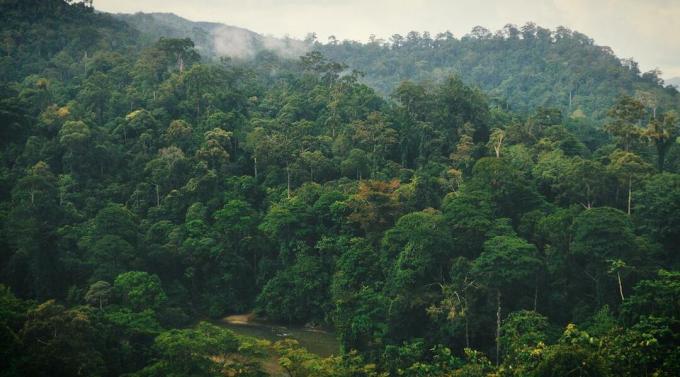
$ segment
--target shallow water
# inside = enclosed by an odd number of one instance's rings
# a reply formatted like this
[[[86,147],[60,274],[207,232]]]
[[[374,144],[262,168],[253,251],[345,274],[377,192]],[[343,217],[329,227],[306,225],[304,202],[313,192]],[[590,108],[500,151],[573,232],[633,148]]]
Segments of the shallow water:
[[[226,320],[220,320],[218,324],[233,331],[237,334],[275,341],[289,338],[297,340],[301,346],[305,347],[308,351],[323,357],[339,354],[340,345],[334,333],[320,330],[314,330],[302,327],[296,327],[280,326],[269,324],[255,322],[243,323],[233,323]]]

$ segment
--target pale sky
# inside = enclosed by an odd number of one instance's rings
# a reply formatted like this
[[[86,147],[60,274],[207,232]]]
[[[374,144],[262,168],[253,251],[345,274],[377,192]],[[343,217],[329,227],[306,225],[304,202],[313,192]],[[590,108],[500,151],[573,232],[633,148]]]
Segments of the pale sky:
[[[530,20],[541,26],[551,28],[562,25],[590,36],[599,45],[610,46],[619,57],[634,57],[643,72],[655,68],[661,69],[665,79],[680,76],[680,0],[407,0],[152,0],[94,0],[95,8],[102,11],[128,13],[141,12],[171,12],[194,21],[211,21],[246,28],[262,34],[303,38],[308,32],[315,32],[324,43],[331,34],[340,39],[367,40],[370,33],[385,39],[396,33],[404,35],[410,30],[429,31],[433,34],[449,30],[458,38],[467,33],[478,24],[494,31],[509,23],[521,25]]]

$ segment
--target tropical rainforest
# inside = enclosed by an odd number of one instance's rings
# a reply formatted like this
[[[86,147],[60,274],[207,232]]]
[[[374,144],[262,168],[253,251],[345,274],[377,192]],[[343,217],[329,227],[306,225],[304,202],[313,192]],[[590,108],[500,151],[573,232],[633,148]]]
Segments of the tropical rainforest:
[[[680,94],[654,71],[642,73],[633,59],[621,59],[583,34],[562,27],[551,31],[530,23],[493,32],[478,26],[465,36],[412,32],[366,43],[332,40],[280,41],[275,50],[269,40],[251,37],[255,48],[247,58],[223,56],[206,44],[214,34],[199,28],[174,29],[143,15],[122,17],[94,11],[91,1],[0,0],[0,376],[383,376],[680,376]],[[340,345],[337,354],[324,358],[289,338],[274,342],[238,334],[220,325],[219,319],[231,314],[252,312],[257,318],[286,326],[304,326],[334,332]],[[305,45],[305,51],[294,57],[279,52]]]

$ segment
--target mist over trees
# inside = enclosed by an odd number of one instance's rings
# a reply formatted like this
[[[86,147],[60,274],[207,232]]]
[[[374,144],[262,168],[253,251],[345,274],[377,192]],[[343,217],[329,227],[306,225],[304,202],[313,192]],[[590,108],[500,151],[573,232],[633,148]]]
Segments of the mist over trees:
[[[677,90],[664,86],[657,73],[640,73],[632,60],[623,61],[584,35],[564,28],[551,31],[535,25],[509,26],[495,33],[479,27],[459,39],[447,34],[412,33],[367,43],[307,40],[309,51],[293,59],[265,47],[242,59],[214,56],[191,34],[165,35],[153,23],[140,31],[129,21],[93,11],[91,2],[1,0],[0,5],[0,220],[0,376],[569,376],[680,376],[680,122]],[[341,348],[336,356],[321,357],[290,339],[272,342],[236,334],[218,323],[226,315],[248,313],[283,326],[321,327],[335,332]]]
[[[375,89],[381,96],[388,96],[404,81],[439,83],[452,75],[458,76],[467,84],[480,87],[496,105],[526,116],[538,107],[548,107],[560,109],[565,115],[582,116],[601,122],[606,118],[609,109],[621,94],[635,96],[652,109],[657,106],[678,107],[677,91],[664,83],[659,70],[641,72],[634,58],[616,56],[610,47],[598,45],[586,35],[562,26],[551,30],[530,22],[524,25],[509,24],[496,32],[479,26],[464,35],[456,36],[447,31],[437,33],[410,31],[404,35],[396,34],[384,39],[371,35],[365,43],[349,40],[339,40],[334,36],[320,41],[313,32],[303,40],[263,36],[249,30],[215,23],[193,22],[174,15],[161,13],[138,13],[133,15],[115,15],[141,31],[143,37],[152,42],[161,37],[191,37],[204,58],[217,60],[224,55],[236,60],[253,60],[259,52],[268,50],[282,57],[294,58],[312,50],[320,51],[327,57],[362,73],[360,81]]]

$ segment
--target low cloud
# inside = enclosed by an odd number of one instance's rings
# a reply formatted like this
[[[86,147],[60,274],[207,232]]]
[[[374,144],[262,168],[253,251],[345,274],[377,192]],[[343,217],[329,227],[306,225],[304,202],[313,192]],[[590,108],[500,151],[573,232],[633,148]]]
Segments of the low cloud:
[[[257,44],[256,35],[246,30],[225,26],[221,26],[212,31],[213,41],[213,46],[216,53],[220,56],[226,56],[239,59],[250,59],[254,57],[257,51]]]
[[[224,56],[237,59],[248,60],[254,58],[257,53],[263,50],[268,50],[281,57],[291,59],[297,58],[303,55],[309,50],[309,46],[303,41],[287,37],[282,38],[278,38],[271,36],[262,36],[247,30],[228,26],[222,26],[210,31],[213,38],[213,46],[215,53],[219,56]]]

